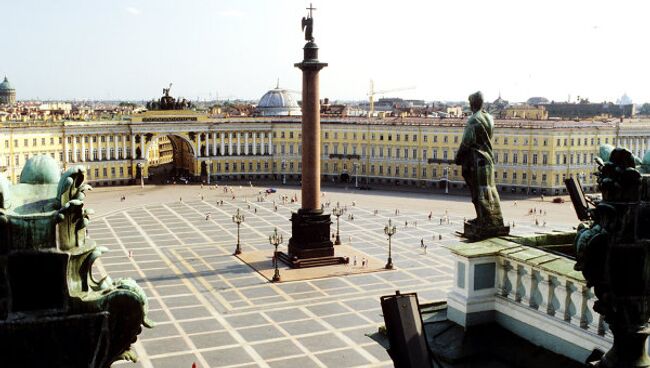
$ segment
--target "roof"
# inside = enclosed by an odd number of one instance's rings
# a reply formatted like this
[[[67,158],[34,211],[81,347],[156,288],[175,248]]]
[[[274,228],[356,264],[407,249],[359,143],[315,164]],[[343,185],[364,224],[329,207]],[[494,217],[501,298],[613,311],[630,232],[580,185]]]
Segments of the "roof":
[[[14,89],[8,80],[6,76],[5,76],[4,80],[1,84],[0,82],[0,91],[14,91]]]
[[[300,107],[288,90],[279,88],[275,88],[264,94],[257,105],[257,109],[260,114],[266,116],[277,116],[300,115],[301,111]]]

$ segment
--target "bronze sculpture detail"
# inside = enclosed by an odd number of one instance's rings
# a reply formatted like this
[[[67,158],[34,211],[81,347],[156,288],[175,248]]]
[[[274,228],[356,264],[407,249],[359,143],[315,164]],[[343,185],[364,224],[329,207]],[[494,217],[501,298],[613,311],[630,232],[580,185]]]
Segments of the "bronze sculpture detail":
[[[492,236],[505,235],[509,234],[509,228],[504,226],[500,205],[499,196],[495,185],[494,162],[491,141],[494,129],[494,122],[492,116],[482,109],[483,99],[481,92],[477,92],[469,96],[470,106],[473,114],[469,117],[463,135],[462,141],[455,158],[455,164],[462,166],[462,174],[465,181],[470,190],[472,201],[476,211],[477,217],[465,223],[464,235],[471,240],[479,240]]]

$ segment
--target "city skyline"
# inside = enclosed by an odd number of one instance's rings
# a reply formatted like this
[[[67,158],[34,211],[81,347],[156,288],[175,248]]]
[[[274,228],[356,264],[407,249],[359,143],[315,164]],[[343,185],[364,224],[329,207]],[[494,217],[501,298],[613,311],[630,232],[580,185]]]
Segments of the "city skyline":
[[[415,89],[385,95],[428,100],[465,100],[469,93],[481,89],[490,102],[500,94],[510,101],[525,101],[528,97],[541,96],[557,101],[586,97],[593,101],[615,101],[625,92],[637,103],[650,101],[650,93],[644,88],[650,78],[642,74],[645,51],[641,49],[638,35],[647,34],[650,27],[642,19],[646,5],[625,1],[614,7],[603,1],[566,3],[551,1],[546,6],[508,1],[491,4],[470,1],[433,3],[409,0],[398,7],[385,1],[347,3],[337,0],[316,4],[314,35],[321,50],[321,59],[331,64],[321,77],[322,96],[337,100],[365,100],[372,78],[378,91],[415,85]],[[6,57],[0,63],[0,76],[6,74],[16,89],[19,100],[42,99],[147,100],[158,96],[162,88],[173,81],[172,95],[193,99],[258,99],[279,80],[281,87],[300,90],[300,72],[292,66],[300,59],[304,42],[299,26],[300,18],[306,14],[307,1],[218,1],[198,0],[187,2],[137,0],[89,4],[76,0],[67,0],[51,4],[32,1],[6,4],[6,26],[16,31],[5,42]]]

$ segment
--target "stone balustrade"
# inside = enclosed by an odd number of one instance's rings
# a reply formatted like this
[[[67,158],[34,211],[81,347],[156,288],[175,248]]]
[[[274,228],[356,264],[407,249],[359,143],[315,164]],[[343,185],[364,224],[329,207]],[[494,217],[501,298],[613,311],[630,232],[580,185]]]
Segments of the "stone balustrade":
[[[581,273],[573,269],[575,260],[555,250],[560,249],[572,249],[574,233],[552,233],[525,237],[507,237],[490,239],[474,243],[458,243],[448,247],[456,260],[455,282],[448,298],[448,318],[465,327],[485,323],[495,322],[534,343],[578,361],[584,361],[593,349],[609,350],[612,342],[612,336],[602,316],[593,310],[596,299],[592,288],[588,288]]]

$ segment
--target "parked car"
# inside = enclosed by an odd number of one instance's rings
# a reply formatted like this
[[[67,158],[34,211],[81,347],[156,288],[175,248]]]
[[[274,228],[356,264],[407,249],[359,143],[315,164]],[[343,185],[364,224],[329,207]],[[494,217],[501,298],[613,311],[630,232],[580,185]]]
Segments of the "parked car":
[[[274,188],[268,188],[264,191],[268,194],[276,193],[278,191]]]
[[[560,197],[556,197],[553,199],[553,203],[563,203],[566,201],[562,198]]]

